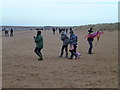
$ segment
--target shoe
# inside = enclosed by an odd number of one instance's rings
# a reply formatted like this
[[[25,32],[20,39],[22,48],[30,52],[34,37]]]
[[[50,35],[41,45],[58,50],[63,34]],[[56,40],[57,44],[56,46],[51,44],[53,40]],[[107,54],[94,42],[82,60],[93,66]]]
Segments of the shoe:
[[[90,54],[94,54],[92,53],[87,53]]]
[[[69,58],[67,59],[71,59],[73,58]]]
[[[62,58],[62,56],[58,56],[61,58]]]
[[[68,58],[68,56],[64,57],[67,58]]]
[[[43,59],[44,58],[39,58],[38,61],[42,61]]]
[[[76,59],[81,58],[79,57],[81,56],[77,56],[77,57],[74,58]]]
[[[64,58],[68,58],[68,53],[66,53],[66,57]]]

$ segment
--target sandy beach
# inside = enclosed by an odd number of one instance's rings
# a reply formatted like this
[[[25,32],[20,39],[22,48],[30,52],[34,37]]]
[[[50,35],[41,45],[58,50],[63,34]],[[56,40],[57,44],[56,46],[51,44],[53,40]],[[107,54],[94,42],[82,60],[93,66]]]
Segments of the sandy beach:
[[[44,38],[44,48],[42,51],[44,60],[43,61],[39,61],[37,60],[38,58],[34,52],[35,45],[34,41],[33,36],[37,34],[35,30],[16,30],[13,37],[5,37],[3,31],[2,44],[2,71],[3,69],[2,76],[2,87],[5,88],[117,88],[118,86],[118,31],[116,30],[111,32],[107,31],[104,31],[104,34],[101,36],[99,41],[97,45],[94,44],[94,54],[91,55],[87,54],[88,47],[89,47],[87,42],[84,37],[86,36],[87,32],[88,31],[84,31],[76,30],[75,33],[78,37],[78,46],[77,51],[81,52],[81,57],[78,59],[68,60],[65,56],[62,58],[59,57],[62,44],[62,41],[60,40],[60,36],[57,32],[54,36],[51,31],[42,31],[42,34]],[[93,42],[96,43],[96,40]],[[69,55],[70,57],[70,52]]]

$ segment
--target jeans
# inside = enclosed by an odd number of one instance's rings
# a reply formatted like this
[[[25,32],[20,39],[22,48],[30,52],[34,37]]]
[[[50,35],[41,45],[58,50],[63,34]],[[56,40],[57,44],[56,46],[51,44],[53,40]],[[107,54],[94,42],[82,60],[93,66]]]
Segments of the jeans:
[[[41,59],[42,57],[41,48],[37,48],[37,46],[34,51]]]
[[[77,57],[76,51],[77,47],[77,46],[78,45],[74,45],[74,49],[69,51],[71,52],[71,55],[70,57],[72,60],[73,56]]]
[[[63,45],[61,50],[61,54],[60,57],[62,57],[64,52],[64,48],[66,52],[66,59],[68,56],[68,45]]]
[[[90,46],[88,52],[90,55],[92,53],[93,43],[92,42],[94,41],[88,41],[88,42]]]

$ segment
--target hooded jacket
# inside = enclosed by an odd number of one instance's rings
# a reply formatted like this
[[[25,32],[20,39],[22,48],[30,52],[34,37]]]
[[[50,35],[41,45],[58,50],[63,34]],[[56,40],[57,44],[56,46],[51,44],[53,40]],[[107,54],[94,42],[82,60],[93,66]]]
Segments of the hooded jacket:
[[[70,34],[70,45],[77,45],[78,37],[74,34]]]
[[[43,39],[42,35],[38,35],[38,36],[34,38],[36,45],[37,48],[41,48],[42,50],[43,46]]]
[[[63,41],[63,45],[68,45],[69,43],[69,39],[66,34],[61,34],[61,40]]]

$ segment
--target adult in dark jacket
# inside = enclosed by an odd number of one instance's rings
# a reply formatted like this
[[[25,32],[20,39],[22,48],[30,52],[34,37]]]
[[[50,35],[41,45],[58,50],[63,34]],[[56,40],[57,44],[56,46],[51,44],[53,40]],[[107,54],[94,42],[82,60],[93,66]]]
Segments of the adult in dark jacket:
[[[13,29],[11,28],[10,32],[10,36],[13,36]]]
[[[53,30],[53,34],[55,34],[56,29],[54,27]]]
[[[63,31],[61,35],[61,41],[62,39],[63,43],[61,50],[61,54],[60,57],[62,57],[64,52],[64,48],[66,52],[66,58],[68,58],[68,50],[69,38],[67,37],[67,33],[66,35]]]
[[[43,60],[43,59],[42,55],[41,50],[43,47],[43,38],[41,34],[41,31],[38,31],[37,34],[36,38],[34,35],[35,44],[36,42],[36,47],[34,51],[39,57],[38,61],[39,59],[39,61],[42,60]]]

